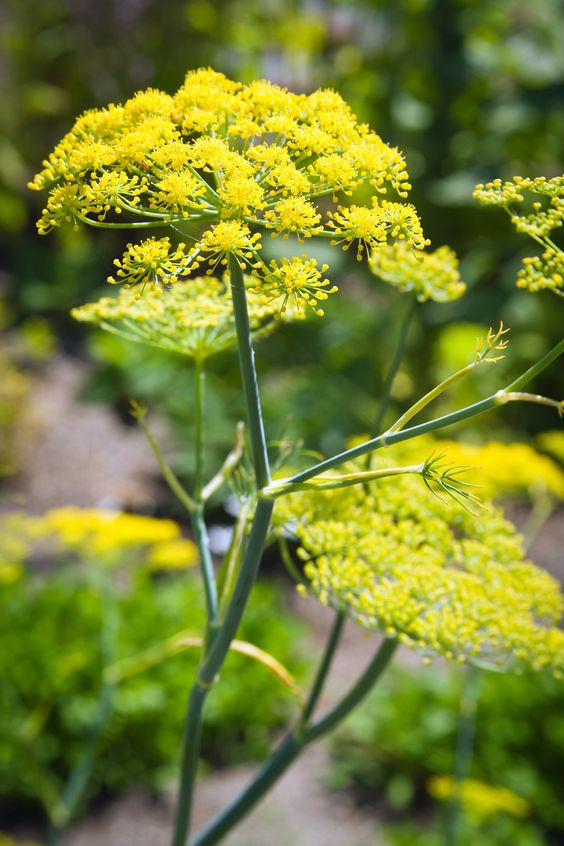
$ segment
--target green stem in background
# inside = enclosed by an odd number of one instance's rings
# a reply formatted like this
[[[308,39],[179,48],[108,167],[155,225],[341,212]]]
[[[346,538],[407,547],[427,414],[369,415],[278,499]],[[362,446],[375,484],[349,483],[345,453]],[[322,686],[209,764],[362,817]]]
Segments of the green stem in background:
[[[505,388],[506,393],[518,390],[526,385],[564,352],[564,338],[545,355]]]
[[[468,776],[471,763],[474,741],[481,675],[481,671],[475,667],[469,666],[466,670],[463,679],[453,772],[454,786],[454,793],[447,806],[442,841],[442,846],[456,846],[458,829],[461,812],[461,797],[462,783]]]
[[[172,491],[188,511],[195,540],[198,548],[200,569],[204,586],[209,625],[213,625],[217,618],[218,608],[217,591],[206,525],[203,516],[203,504],[190,496],[166,462],[157,442],[145,420],[146,408],[136,403],[132,403],[133,414],[138,421],[148,441],[163,476]]]
[[[328,732],[346,717],[362,700],[372,688],[388,664],[397,646],[396,639],[385,639],[368,666],[345,697],[323,717],[316,722],[296,730],[288,735],[265,763],[251,783],[242,793],[199,834],[190,842],[190,846],[213,846],[244,817],[267,792],[308,745]]]
[[[413,295],[408,303],[401,320],[398,337],[392,360],[389,366],[382,389],[379,406],[374,422],[373,429],[374,434],[379,432],[390,401],[393,383],[405,354],[410,327],[416,310],[417,300]]]
[[[46,838],[46,846],[56,846],[64,830],[75,814],[79,805],[83,798],[92,774],[101,737],[111,716],[115,685],[102,673],[97,714],[85,742],[81,756],[69,776],[60,797],[51,814],[52,823]],[[98,571],[100,586],[101,626],[100,633],[100,655],[102,667],[110,665],[115,659],[117,637],[118,619],[116,596],[109,579],[109,575],[102,565]]]
[[[229,254],[229,267],[231,279],[231,289],[238,344],[240,364],[244,395],[247,412],[252,456],[258,490],[264,487],[270,483],[270,471],[258,387],[247,307],[244,274],[235,255]]]
[[[132,414],[138,421],[145,435],[153,453],[163,477],[171,490],[186,509],[191,514],[197,507],[195,500],[190,496],[166,462],[158,444],[154,436],[146,423],[145,418],[147,411],[147,407],[136,402],[132,402]]]
[[[340,640],[345,620],[344,612],[339,611],[336,614],[318,670],[308,698],[302,712],[301,722],[302,730],[306,727],[312,716],[321,693],[337,647]]]
[[[564,339],[507,387],[485,399],[459,410],[427,422],[396,432],[391,433],[387,432],[360,445],[331,457],[283,481],[287,484],[301,483],[321,473],[345,462],[359,457],[377,449],[417,437],[426,433],[437,430],[475,416],[498,407],[511,399],[507,399],[516,388],[521,388],[539,374],[564,352]]]
[[[201,502],[202,498],[201,494],[203,485],[204,461],[203,418],[205,375],[204,364],[200,359],[196,358],[194,364],[195,368],[194,377],[194,442],[195,464],[194,493],[194,498],[197,502]]]
[[[200,747],[203,710],[206,697],[216,679],[238,628],[256,577],[266,540],[273,506],[271,501],[259,499],[243,560],[230,603],[220,628],[208,645],[208,652],[204,654],[197,679],[190,694],[185,724],[177,814],[172,842],[172,846],[185,846],[190,826],[193,795]]]

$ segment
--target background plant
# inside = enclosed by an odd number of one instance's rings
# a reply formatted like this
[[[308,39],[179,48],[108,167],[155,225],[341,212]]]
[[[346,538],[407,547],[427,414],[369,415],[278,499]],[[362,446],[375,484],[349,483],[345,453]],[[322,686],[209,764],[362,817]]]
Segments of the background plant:
[[[206,615],[196,574],[185,569],[188,561],[195,567],[195,550],[191,541],[174,539],[179,529],[170,521],[132,517],[122,530],[112,529],[111,514],[66,508],[35,519],[24,515],[3,520],[3,543],[0,577],[2,686],[0,692],[3,720],[0,738],[0,786],[2,816],[8,821],[26,815],[56,818],[56,805],[65,783],[83,755],[84,741],[96,723],[104,669],[125,662],[127,672],[114,689],[112,707],[98,740],[93,769],[81,807],[93,796],[114,796],[136,783],[156,791],[169,783],[178,768],[178,742],[184,715],[186,686],[197,670],[197,651],[192,649],[163,650],[166,640],[183,631],[201,632]],[[227,661],[224,684],[213,693],[203,730],[203,759],[215,766],[262,758],[274,731],[285,723],[295,707],[295,699],[265,667],[242,655],[233,654]],[[239,636],[274,654],[299,680],[306,666],[297,649],[305,630],[283,605],[275,585],[259,584]],[[110,656],[102,654],[103,604],[108,602],[103,580],[109,580],[115,593],[116,619]],[[56,540],[46,557],[45,536]],[[25,768],[11,765],[25,757]]]

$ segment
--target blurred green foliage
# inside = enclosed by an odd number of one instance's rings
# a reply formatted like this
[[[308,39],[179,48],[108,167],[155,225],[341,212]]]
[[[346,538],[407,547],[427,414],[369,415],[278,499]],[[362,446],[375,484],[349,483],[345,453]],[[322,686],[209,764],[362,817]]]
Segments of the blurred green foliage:
[[[17,578],[17,570],[3,568],[10,577],[0,587],[0,709],[3,717],[0,732],[0,814],[13,817],[53,805],[71,769],[83,755],[84,743],[97,719],[102,668],[100,648],[104,598],[100,575],[110,578],[118,612],[118,632],[112,648],[114,661],[131,657],[183,630],[201,634],[205,617],[200,584],[190,573],[155,576],[135,557],[124,567],[101,574],[102,563],[86,562],[70,567],[47,562],[44,569]],[[197,667],[198,649],[188,649],[121,681],[115,689],[110,717],[100,741],[88,796],[117,794],[133,784],[158,789],[176,775],[187,693]],[[263,666],[243,656],[232,653],[210,698],[204,725],[203,752],[205,760],[217,766],[258,758],[266,753],[274,731],[286,723],[293,709],[293,697]],[[283,606],[277,585],[258,584],[239,636],[274,654],[299,679],[307,666],[299,645],[304,629]]]
[[[333,739],[331,781],[334,786],[354,788],[363,801],[382,801],[395,816],[404,820],[413,812],[429,816],[431,802],[425,784],[432,775],[452,774],[453,770],[463,672],[427,669],[416,672],[403,669],[391,673]],[[532,810],[530,820],[493,819],[489,840],[487,826],[483,833],[466,821],[467,834],[461,840],[462,844],[478,842],[494,846],[516,843],[558,843],[564,829],[564,811],[559,793],[564,754],[564,734],[561,716],[564,703],[564,689],[561,682],[545,674],[519,676],[482,673],[476,721],[474,750],[468,777],[488,784],[506,787],[529,802]],[[394,846],[410,842],[427,846],[438,842],[432,832],[412,841],[408,839],[409,826],[404,836],[399,828]],[[440,812],[435,809],[431,818],[440,818]]]
[[[457,832],[457,846],[474,846],[478,843],[482,846],[530,846],[549,846],[549,842],[535,824],[525,820],[517,820],[506,815],[493,818],[479,827],[474,823],[463,819]],[[431,824],[427,821],[414,824],[401,824],[389,826],[385,830],[390,846],[443,846],[444,842],[443,830],[439,824]]]

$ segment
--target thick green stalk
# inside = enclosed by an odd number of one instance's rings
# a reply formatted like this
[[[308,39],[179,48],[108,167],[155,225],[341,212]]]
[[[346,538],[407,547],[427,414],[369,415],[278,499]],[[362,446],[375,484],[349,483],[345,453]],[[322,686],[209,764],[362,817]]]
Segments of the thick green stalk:
[[[202,713],[206,697],[209,690],[208,686],[203,686],[198,679],[191,689],[185,720],[182,746],[181,775],[179,787],[178,804],[173,837],[171,842],[172,846],[184,846],[189,832],[193,796],[200,748],[202,727]]]
[[[259,490],[269,484],[270,478],[269,464],[258,387],[247,307],[244,275],[236,256],[230,254],[229,259],[229,266],[231,278],[231,289],[237,334],[240,364],[246,408],[247,412],[252,454],[257,486]]]
[[[299,728],[287,736],[260,770],[249,786],[221,813],[199,834],[190,842],[189,846],[213,846],[248,813],[299,756],[306,746],[328,732],[353,710],[372,688],[388,664],[397,646],[396,639],[386,639],[383,643],[366,669],[346,696],[320,720],[310,725]]]
[[[254,584],[268,533],[274,502],[259,497],[243,559],[230,601],[221,624],[207,644],[198,673],[198,677],[190,695],[185,725],[181,779],[176,822],[171,846],[184,846],[190,829],[191,809],[200,745],[203,709],[206,697],[222,666],[241,621],[251,590]],[[242,380],[256,481],[259,488],[267,486],[271,480],[265,438],[247,307],[244,277],[236,257],[230,256],[229,260],[234,316],[236,327]]]
[[[208,654],[204,655],[197,680],[190,695],[184,733],[182,764],[177,816],[172,842],[172,846],[184,846],[190,827],[191,809],[200,745],[203,708],[206,696],[215,681],[228,652],[232,640],[239,626],[250,592],[255,580],[267,536],[273,505],[271,501],[260,499],[258,504],[242,564],[234,590],[232,599],[220,628],[210,641]]]
[[[236,633],[240,623],[252,588],[256,579],[258,569],[266,541],[274,502],[260,498],[258,502],[243,560],[226,615],[201,668],[199,677],[204,687],[212,685],[221,667],[229,649],[230,644]]]
[[[383,447],[414,438],[426,433],[437,430],[483,413],[499,406],[508,401],[508,395],[529,382],[564,352],[564,339],[518,378],[504,389],[478,402],[459,410],[427,422],[394,433],[385,433],[353,448],[336,455],[284,480],[285,484],[301,483],[329,469]]]

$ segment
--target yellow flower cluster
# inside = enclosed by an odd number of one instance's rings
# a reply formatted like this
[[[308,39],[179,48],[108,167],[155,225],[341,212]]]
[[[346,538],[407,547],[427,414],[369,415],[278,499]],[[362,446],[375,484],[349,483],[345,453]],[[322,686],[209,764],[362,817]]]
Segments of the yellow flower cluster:
[[[457,782],[451,775],[443,775],[430,778],[427,783],[428,792],[433,798],[444,801],[456,797],[460,802],[464,813],[481,823],[500,812],[507,813],[518,818],[524,818],[529,814],[531,809],[529,803],[524,799],[505,787],[491,785],[475,780],[467,779]]]
[[[39,517],[19,515],[19,521],[11,527],[19,532],[20,542],[33,542],[44,538],[50,540],[63,550],[89,557],[94,556],[104,559],[129,550],[143,548],[151,548],[151,566],[169,569],[193,565],[197,555],[193,542],[180,538],[180,527],[173,521],[108,510],[69,506],[51,510]],[[173,554],[177,555],[176,561],[171,565]]]
[[[118,269],[116,273],[117,279],[109,276],[107,281],[114,285],[123,282],[131,286],[137,283],[170,283],[185,275],[189,272],[184,267],[186,257],[184,253],[185,245],[180,244],[171,251],[171,246],[169,237],[164,237],[159,239],[151,238],[144,241],[137,245],[129,243],[121,260],[115,258],[114,263]]]
[[[24,561],[31,555],[36,542],[45,540],[63,552],[113,563],[116,559],[116,554],[143,550],[148,554],[144,559],[150,568],[156,570],[177,570],[191,567],[198,562],[197,547],[192,541],[181,537],[180,527],[173,521],[101,509],[84,509],[71,506],[51,510],[38,517],[19,512],[5,515],[0,524],[0,585],[18,581],[24,573]]]
[[[198,554],[196,545],[190,540],[183,538],[177,538],[170,540],[166,540],[156,544],[151,547],[148,554],[147,561],[151,569],[159,571],[171,571],[188,568],[194,566],[198,563]]]
[[[527,234],[544,247],[542,255],[525,258],[518,274],[517,285],[532,292],[546,289],[564,297],[564,251],[553,240],[553,231],[558,229],[564,224],[564,175],[548,179],[541,177],[535,179],[516,177],[511,181],[502,182],[499,178],[486,185],[477,185],[474,194],[482,204],[500,206],[507,211],[517,231]],[[525,204],[522,213],[514,206]]]
[[[374,274],[403,293],[414,293],[418,301],[423,302],[431,299],[437,302],[446,302],[458,299],[465,293],[466,285],[460,278],[457,256],[448,246],[443,246],[432,252],[415,251],[402,242],[398,242],[383,247],[372,254],[369,260],[369,266]]]
[[[152,89],[138,93],[125,103],[85,112],[55,149],[29,187],[51,191],[37,228],[43,234],[65,222],[122,227],[126,218],[136,228],[196,223],[201,234],[192,248],[172,247],[167,259],[164,239],[146,242],[120,262],[122,282],[171,281],[192,270],[205,259],[224,261],[230,252],[269,278],[269,268],[260,259],[260,241],[251,231],[258,227],[274,235],[295,233],[300,241],[315,236],[327,238],[347,249],[355,241],[373,250],[391,241],[403,241],[416,251],[426,244],[415,208],[403,201],[410,189],[403,156],[357,119],[336,91],[322,90],[300,96],[263,80],[243,86],[208,68],[188,72],[184,83],[174,96]],[[363,186],[372,192],[368,206],[350,205],[342,201]],[[143,257],[155,253],[156,268]]]
[[[95,324],[126,339],[177,352],[201,362],[236,343],[236,334],[230,290],[226,282],[214,277],[195,277],[188,281],[183,281],[169,287],[148,289],[141,295],[138,289],[122,288],[116,298],[105,298],[72,310],[71,314],[77,320]],[[247,300],[251,330],[255,338],[263,336],[273,330],[281,318],[285,321],[301,319],[302,313],[294,308],[288,308],[278,291],[269,292],[260,287],[256,279],[246,276]]]
[[[283,257],[279,265],[274,259],[270,265],[272,279],[280,293],[282,304],[280,312],[284,316],[290,304],[290,311],[304,317],[303,303],[312,308],[319,317],[324,315],[323,309],[318,307],[319,302],[327,299],[328,295],[337,291],[337,286],[329,287],[329,281],[322,279],[322,274],[328,270],[328,266],[323,264],[319,271],[315,259],[292,257],[291,261]]]
[[[564,671],[564,632],[557,627],[564,606],[557,581],[524,558],[518,534],[493,505],[476,517],[452,499],[434,497],[416,477],[405,475],[319,493],[308,492],[291,494],[279,502],[278,520],[293,531],[300,543],[298,551],[311,592],[324,604],[341,610],[368,630],[382,630],[429,659],[435,656],[502,669],[524,666],[539,670],[546,669],[561,675]],[[372,469],[403,465],[405,455],[400,446],[373,455]],[[357,472],[360,468],[351,463],[342,472]]]

